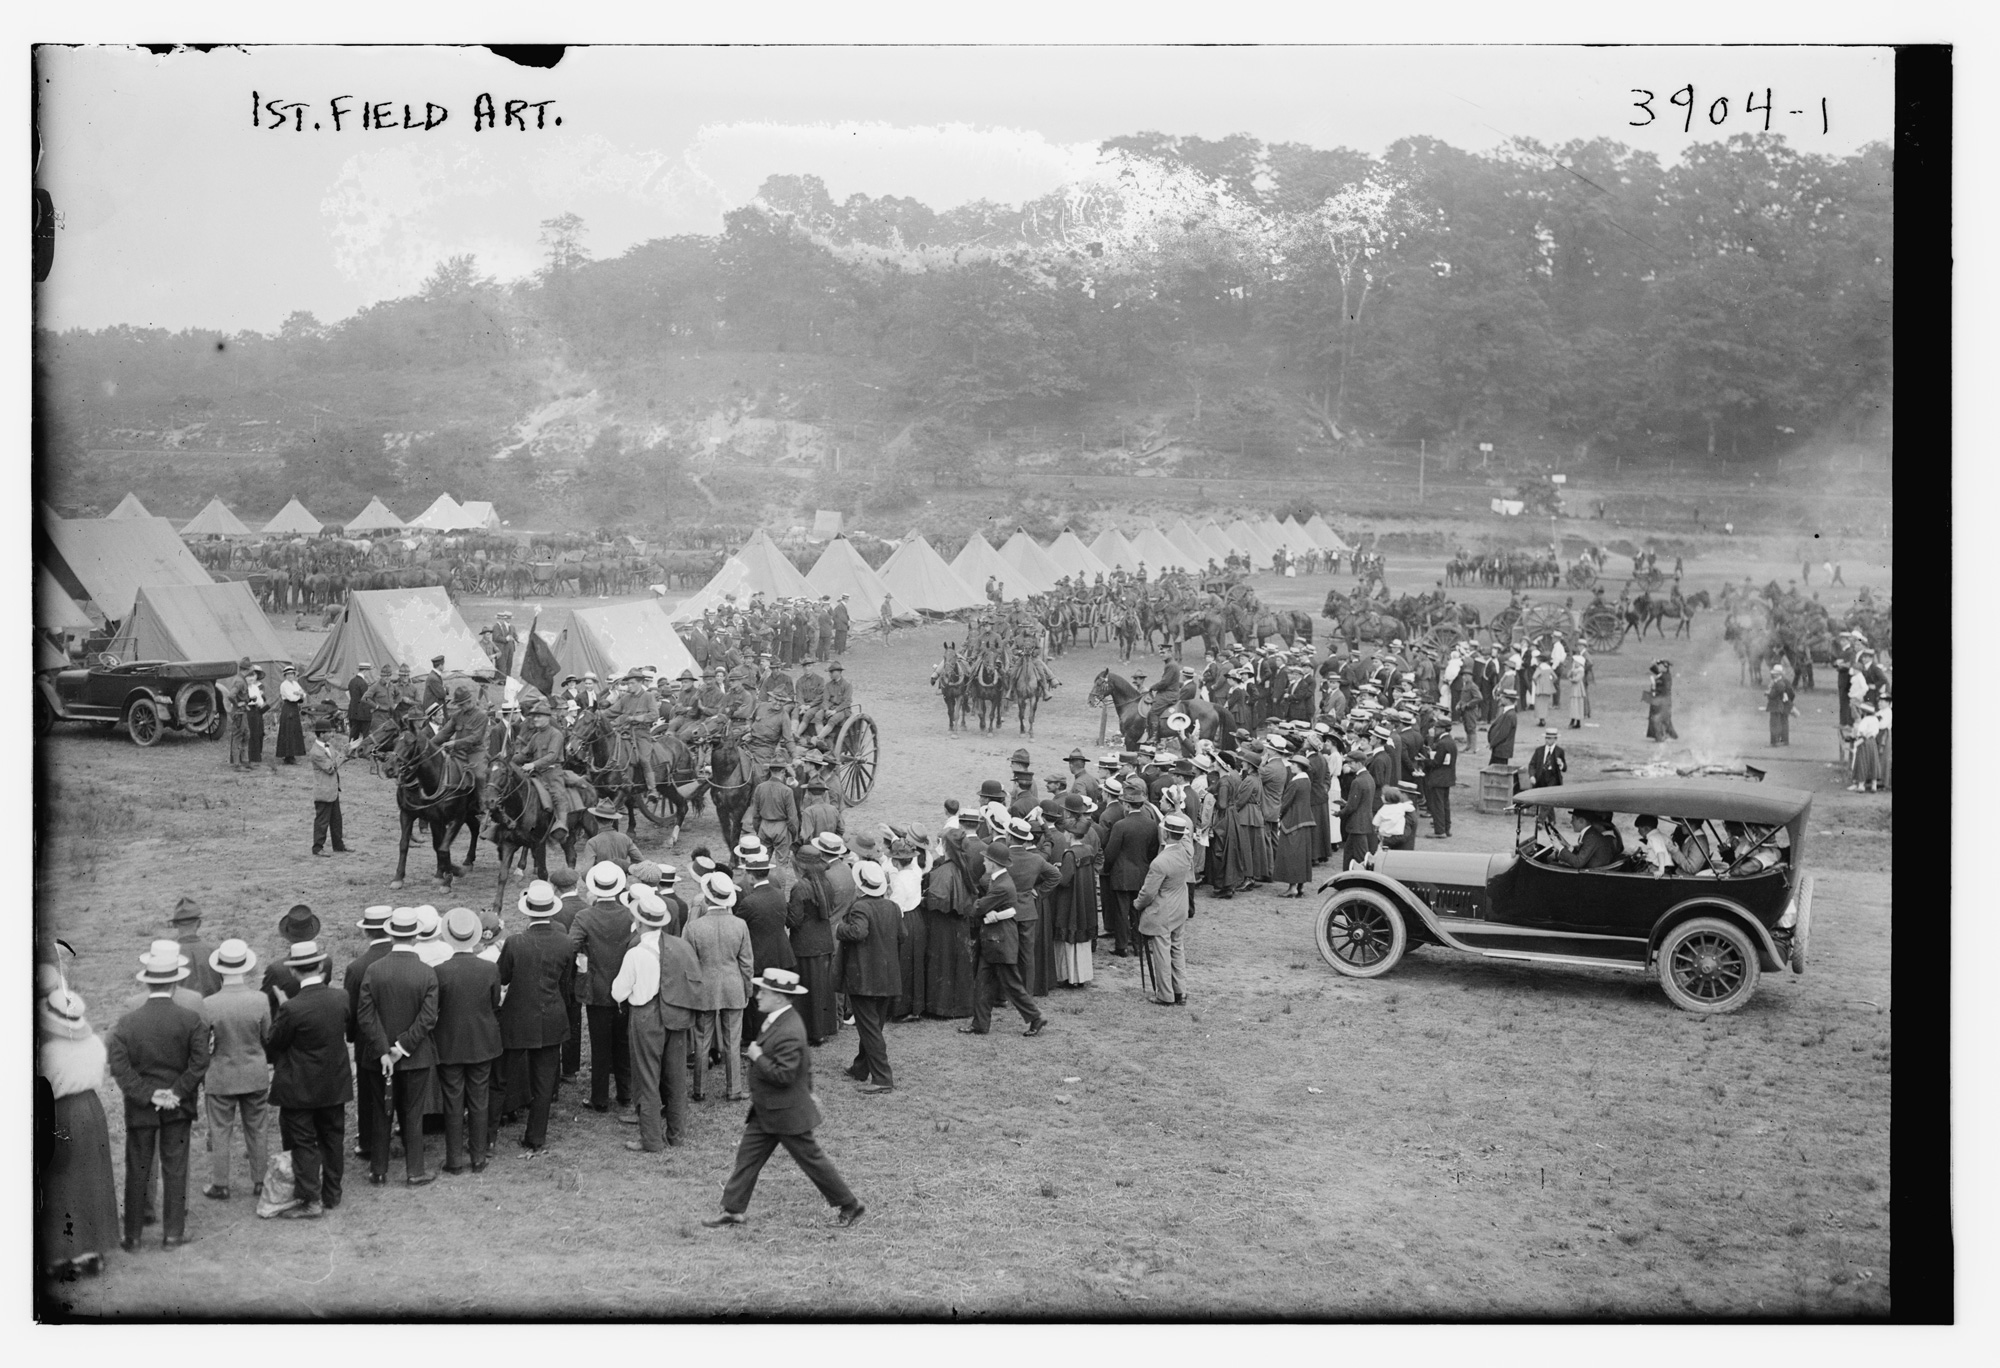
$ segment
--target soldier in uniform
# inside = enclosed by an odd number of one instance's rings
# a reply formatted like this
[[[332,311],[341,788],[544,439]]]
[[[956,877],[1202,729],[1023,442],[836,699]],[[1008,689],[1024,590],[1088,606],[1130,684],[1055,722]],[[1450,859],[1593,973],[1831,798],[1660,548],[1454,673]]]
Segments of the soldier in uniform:
[[[452,710],[435,736],[440,748],[466,766],[471,779],[478,809],[484,810],[490,720],[485,709],[475,701],[470,688],[461,685],[454,690],[451,699]]]
[[[778,760],[765,765],[765,778],[753,789],[748,817],[758,835],[774,856],[787,854],[800,837],[801,816],[793,789],[784,779],[785,765]]]
[[[815,668],[815,660],[809,657],[803,661],[803,668],[795,687],[802,735],[810,733],[824,715],[826,680]]]
[[[849,595],[842,592],[830,612],[833,637],[832,642],[832,653],[837,656],[845,653],[851,626],[851,617],[847,602]]]
[[[853,711],[853,698],[852,685],[844,678],[844,666],[836,659],[829,667],[829,678],[825,692],[825,723],[823,729],[824,734],[832,735]]]
[[[511,611],[503,609],[496,613],[497,620],[491,629],[496,661],[496,668],[503,679],[512,676],[515,651],[518,640],[511,618]]]
[[[553,710],[545,700],[529,705],[526,713],[528,728],[515,737],[509,758],[536,783],[544,801],[553,810],[552,831],[565,827],[570,807],[570,792],[560,773],[564,747],[564,735],[553,726]]]

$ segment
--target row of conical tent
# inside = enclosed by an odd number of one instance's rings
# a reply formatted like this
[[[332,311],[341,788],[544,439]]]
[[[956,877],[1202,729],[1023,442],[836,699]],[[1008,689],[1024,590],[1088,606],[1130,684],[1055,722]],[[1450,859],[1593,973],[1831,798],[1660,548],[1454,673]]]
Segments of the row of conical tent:
[[[892,617],[907,618],[915,613],[946,614],[986,603],[985,585],[993,580],[1006,600],[1052,591],[1063,576],[1086,585],[1118,568],[1134,573],[1142,564],[1151,572],[1172,569],[1198,572],[1233,555],[1247,556],[1257,568],[1268,568],[1280,549],[1293,556],[1351,550],[1316,513],[1304,524],[1267,518],[1256,526],[1239,519],[1226,529],[1211,519],[1196,529],[1182,519],[1164,531],[1149,525],[1127,534],[1108,528],[1088,545],[1068,529],[1045,547],[1019,530],[998,549],[976,532],[949,563],[920,534],[907,538],[878,570],[871,569],[844,537],[833,539],[810,572],[802,575],[772,540],[759,530],[702,589],[670,614],[675,622],[690,622],[732,600],[742,605],[757,591],[769,599],[849,595],[856,628],[874,624],[886,598]]]
[[[453,531],[497,528],[502,524],[489,501],[456,502],[448,492],[440,494],[424,512],[406,522],[393,513],[379,498],[373,498],[355,518],[339,525],[349,534],[404,530]],[[295,497],[255,534],[216,497],[180,530],[182,535],[243,536],[265,534],[316,535],[325,526]],[[116,521],[153,517],[134,493],[129,493],[107,517]]]

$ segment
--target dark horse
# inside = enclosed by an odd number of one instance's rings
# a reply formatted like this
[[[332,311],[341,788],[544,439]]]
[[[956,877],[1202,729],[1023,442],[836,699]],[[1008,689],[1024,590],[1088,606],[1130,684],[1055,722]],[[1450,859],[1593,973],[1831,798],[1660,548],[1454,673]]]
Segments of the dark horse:
[[[605,713],[586,712],[577,721],[567,744],[566,758],[582,764],[582,772],[599,794],[624,809],[627,834],[636,833],[636,814],[642,813],[656,826],[665,825],[658,814],[669,804],[673,807],[676,836],[687,807],[670,781],[660,779],[656,762],[654,788],[647,787],[638,741],[617,728]]]
[[[1107,668],[1098,675],[1086,699],[1087,703],[1098,704],[1108,700],[1117,713],[1120,733],[1126,750],[1134,749],[1146,736],[1151,722],[1149,698],[1127,679]],[[1221,729],[1221,713],[1211,703],[1198,699],[1176,701],[1163,713],[1162,718],[1178,713],[1187,716],[1193,725],[1192,738],[1215,741]]]
[[[980,659],[973,668],[971,681],[968,689],[981,731],[996,730],[1001,722],[1001,715],[1007,684],[1004,672],[998,660],[988,656]]]
[[[552,839],[558,842],[566,864],[575,865],[575,842],[579,834],[587,839],[598,831],[597,819],[587,810],[572,811],[563,826],[555,826],[553,805],[545,803],[528,775],[517,765],[507,759],[495,759],[489,769],[488,796],[492,840],[497,849],[500,869],[494,910],[502,912],[507,881],[520,856],[531,855],[536,878],[547,880],[546,843]]]
[[[405,721],[382,771],[396,783],[401,832],[397,868],[391,888],[403,888],[414,823],[421,819],[429,824],[437,865],[437,882],[449,890],[454,877],[462,876],[475,862],[480,821],[473,775],[454,758],[446,754],[419,722]],[[449,850],[461,827],[470,830],[470,840],[463,868],[453,865]]]
[[[952,652],[934,671],[931,682],[942,692],[948,716],[948,729],[955,730],[967,709],[966,698],[970,682],[970,673],[962,657]]]
[[[1008,692],[1016,702],[1020,730],[1029,736],[1033,735],[1034,722],[1040,702],[1048,696],[1048,686],[1037,666],[1036,658],[1030,654],[1023,654],[1014,664],[1008,684]]]
[[[738,738],[723,719],[716,719],[716,730],[710,734],[705,779],[713,798],[716,815],[725,841],[732,850],[741,840],[744,818],[749,808],[753,789],[762,776],[752,772],[750,758],[740,747]]]

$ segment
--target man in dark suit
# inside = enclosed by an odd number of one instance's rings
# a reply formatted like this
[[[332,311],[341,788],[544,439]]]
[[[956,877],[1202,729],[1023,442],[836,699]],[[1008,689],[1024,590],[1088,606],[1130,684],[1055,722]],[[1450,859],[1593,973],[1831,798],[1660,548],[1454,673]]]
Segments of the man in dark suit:
[[[797,961],[786,925],[787,897],[770,879],[771,857],[767,849],[744,855],[741,868],[742,891],[734,912],[748,927],[753,957],[753,974],[761,975],[766,968],[795,969]],[[747,1046],[761,1031],[762,1015],[753,1004],[745,1008],[743,1045]]]
[[[1424,784],[1435,838],[1449,838],[1451,823],[1450,794],[1456,783],[1457,744],[1448,719],[1440,717],[1433,723],[1433,737],[1425,756]]]
[[[170,919],[173,937],[180,945],[182,954],[188,958],[190,973],[187,987],[205,999],[221,989],[221,975],[208,964],[217,946],[200,937],[200,928],[203,915],[198,905],[191,899],[184,896],[179,899]]]
[[[1009,818],[1005,836],[1010,875],[1014,881],[1017,897],[1015,922],[1021,946],[1020,957],[1024,989],[1032,996],[1046,996],[1050,989],[1041,963],[1044,947],[1040,939],[1047,934],[1042,917],[1042,899],[1060,883],[1061,871],[1042,854],[1036,843],[1033,827],[1026,817]]]
[[[373,723],[374,706],[370,694],[373,684],[370,663],[364,661],[357,665],[355,674],[347,681],[348,704],[347,713],[350,741],[357,743],[370,733]]]
[[[820,1147],[813,1133],[822,1118],[812,1087],[812,1061],[805,1028],[792,1004],[805,990],[796,974],[774,968],[758,978],[756,986],[765,1024],[759,1039],[748,1046],[750,1105],[731,1177],[724,1188],[721,1214],[702,1223],[711,1228],[747,1224],[745,1213],[762,1167],[781,1143],[830,1204],[839,1209],[838,1224],[849,1228],[861,1220],[866,1211]]]
[[[854,870],[859,895],[834,930],[840,946],[840,983],[856,1023],[859,1040],[858,1054],[845,1072],[871,1093],[890,1091],[895,1086],[882,1028],[891,1001],[902,992],[901,971],[902,944],[908,934],[900,909],[887,897],[888,878],[880,863],[862,860]]]
[[[1009,851],[998,841],[983,853],[988,890],[977,899],[974,906],[975,939],[974,944],[975,981],[971,1024],[957,1028],[959,1033],[984,1034],[990,1031],[991,989],[996,985],[1027,1023],[1026,1036],[1038,1035],[1047,1023],[1023,988],[1018,963],[1021,942],[1015,921],[1017,893],[1008,871]]]
[[[560,909],[560,900],[549,882],[536,879],[516,904],[529,923],[527,929],[505,939],[498,962],[499,979],[508,988],[499,1013],[505,1064],[507,1107],[510,1111],[525,1102],[530,1114],[521,1147],[532,1154],[545,1146],[560,1053],[570,1031],[566,1003],[573,993],[574,961],[565,935],[550,923]]]
[[[348,1040],[356,1046],[357,1077],[355,1157],[372,1161],[374,1132],[386,1122],[385,1085],[379,1070],[366,1067],[358,1023],[361,986],[368,968],[389,952],[390,944],[385,927],[394,909],[386,904],[368,907],[358,925],[368,938],[367,948],[348,965],[343,976],[343,986],[348,999],[346,1026]]]
[[[430,670],[423,678],[422,711],[429,716],[435,708],[435,715],[441,721],[446,711],[447,695],[442,672],[445,664],[445,658],[442,654],[432,657]]]
[[[640,1126],[640,1139],[626,1142],[627,1150],[653,1152],[680,1145],[685,1132],[690,1073],[688,1063],[702,973],[696,949],[667,929],[668,907],[651,889],[639,888],[627,902],[637,923],[637,935],[625,954],[610,991],[627,1009],[629,1048],[637,1107],[628,1122]]]
[[[462,907],[447,913],[441,933],[453,954],[433,967],[438,987],[438,1021],[432,1033],[445,1118],[446,1148],[445,1173],[456,1176],[466,1171],[481,1172],[488,1166],[491,1071],[502,1050],[498,1011],[502,996],[497,965],[481,956],[483,926],[479,915]]]
[[[1373,822],[1377,791],[1374,780],[1368,768],[1358,757],[1361,746],[1357,745],[1356,750],[1343,759],[1342,770],[1349,775],[1346,792],[1340,808],[1342,844],[1339,860],[1341,870],[1366,859],[1373,834]]]
[[[1518,714],[1514,706],[1516,695],[1512,688],[1503,686],[1499,691],[1499,710],[1487,727],[1487,742],[1489,749],[1489,764],[1495,766],[1510,766],[1515,744]]]
[[[169,943],[157,942],[136,977],[146,990],[146,999],[119,1019],[106,1042],[109,1071],[125,1098],[124,1250],[135,1252],[141,1235],[156,1149],[163,1174],[163,1248],[173,1249],[186,1243],[185,1227],[189,1166],[189,1142],[201,1085],[210,1057],[210,1031],[201,1014],[173,1000],[175,985],[189,977],[188,959]]]
[[[626,877],[617,865],[607,860],[590,867],[581,888],[590,901],[576,912],[567,934],[570,955],[583,955],[587,968],[578,988],[590,1041],[591,1059],[590,1108],[601,1113],[609,1110],[614,1079],[619,1109],[631,1106],[630,1062],[623,1010],[611,994],[611,985],[622,964],[632,928],[632,912],[616,900],[625,891]]]
[[[1136,917],[1133,902],[1144,883],[1146,872],[1159,849],[1158,819],[1146,807],[1142,784],[1133,780],[1122,792],[1124,811],[1109,828],[1104,847],[1104,864],[1111,901],[1105,908],[1107,928],[1114,941],[1114,954],[1127,958],[1134,952]]]
[[[274,1068],[268,1101],[278,1108],[282,1140],[293,1157],[295,1205],[280,1213],[287,1218],[311,1220],[342,1201],[346,1104],[354,1098],[353,1076],[346,1043],[349,1010],[346,996],[328,982],[330,959],[326,950],[311,939],[292,944],[284,963],[297,977],[296,987],[274,1016],[265,1051]]]
[[[1546,729],[1544,742],[1531,753],[1528,765],[1530,788],[1561,786],[1567,766],[1566,752],[1559,743],[1559,730],[1551,727]]]
[[[435,972],[418,954],[417,941],[422,925],[414,908],[398,908],[386,926],[392,949],[368,968],[362,982],[358,1008],[360,1047],[356,1059],[363,1072],[377,1072],[389,1080],[385,1099],[400,1120],[404,1148],[407,1186],[423,1186],[435,1181],[436,1175],[426,1170],[422,1126],[423,1110],[437,1056],[431,1035],[438,1021],[438,987]],[[372,1139],[369,1182],[378,1186],[386,1183],[390,1152],[390,1122],[386,1112]]]
[[[1595,869],[1616,867],[1623,859],[1622,845],[1609,813],[1578,809],[1573,814],[1573,824],[1579,834],[1574,845],[1556,852],[1556,862],[1576,869]]]

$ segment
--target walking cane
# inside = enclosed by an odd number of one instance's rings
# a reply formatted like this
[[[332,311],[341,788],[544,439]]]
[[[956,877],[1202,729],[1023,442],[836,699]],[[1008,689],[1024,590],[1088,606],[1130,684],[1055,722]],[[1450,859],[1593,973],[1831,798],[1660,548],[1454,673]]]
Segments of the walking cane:
[[[1097,744],[1101,746],[1106,743],[1109,711],[1109,695],[1100,701],[1100,725],[1097,740]]]

